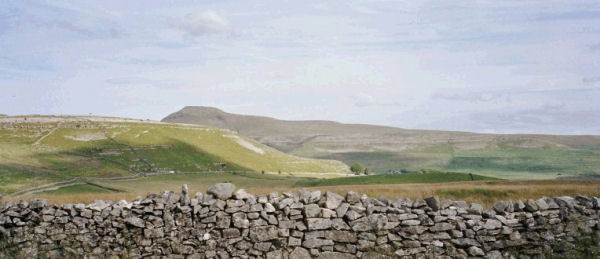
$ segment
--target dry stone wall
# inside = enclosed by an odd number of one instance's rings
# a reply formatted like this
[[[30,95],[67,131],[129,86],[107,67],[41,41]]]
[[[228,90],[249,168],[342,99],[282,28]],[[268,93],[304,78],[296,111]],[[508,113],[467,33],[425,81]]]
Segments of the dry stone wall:
[[[3,237],[0,257],[99,258],[143,257],[170,258],[367,258],[379,257],[458,258],[474,257],[497,258],[521,258],[566,255],[584,240],[597,240],[600,236],[600,199],[586,196],[547,198],[515,202],[499,201],[492,209],[486,210],[479,204],[460,201],[439,200],[435,197],[424,199],[375,199],[349,191],[344,197],[336,193],[304,190],[255,196],[226,183],[213,186],[206,194],[198,193],[191,198],[185,185],[181,194],[167,191],[137,199],[132,202],[121,201],[116,203],[97,201],[87,205],[79,204],[50,205],[39,199],[4,204],[0,209],[0,233]]]

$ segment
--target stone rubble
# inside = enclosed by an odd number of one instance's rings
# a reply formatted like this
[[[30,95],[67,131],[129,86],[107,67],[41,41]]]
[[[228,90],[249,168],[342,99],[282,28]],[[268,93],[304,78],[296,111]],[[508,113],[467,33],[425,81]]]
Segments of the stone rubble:
[[[412,258],[537,258],[551,255],[562,256],[577,248],[580,241],[591,238],[597,247],[600,239],[600,198],[583,196],[547,198],[523,201],[500,201],[487,211],[480,204],[446,200],[434,197],[412,201],[406,198],[391,200],[383,198],[375,199],[350,191],[346,195],[302,189],[296,192],[272,193],[268,195],[253,195],[228,183],[220,183],[210,188],[206,194],[198,193],[190,198],[187,185],[183,185],[181,195],[168,191],[127,202],[94,201],[90,204],[73,204],[51,205],[42,199],[0,204],[0,235],[5,243],[0,246],[0,258],[12,256],[20,258],[44,256],[50,258],[74,257],[97,258],[144,257],[195,258],[339,258],[407,257]]]

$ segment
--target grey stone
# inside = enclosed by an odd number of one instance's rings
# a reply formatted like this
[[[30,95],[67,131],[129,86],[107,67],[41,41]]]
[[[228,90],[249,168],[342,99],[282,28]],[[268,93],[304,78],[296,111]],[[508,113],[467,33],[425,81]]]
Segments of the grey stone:
[[[573,197],[565,196],[561,196],[563,197],[558,197],[554,198],[554,200],[557,204],[558,206],[567,208],[572,210],[573,209],[574,209],[576,202],[575,204],[575,199],[571,198]]]
[[[216,184],[215,184],[207,190],[207,193],[213,195],[217,198],[221,200],[226,200],[232,197],[235,189],[236,188],[234,184],[230,183],[218,183]]]
[[[306,225],[307,223],[308,230],[320,230],[327,229],[331,228],[332,223],[330,219],[318,218],[307,218],[306,221]]]
[[[282,209],[290,205],[294,202],[294,199],[292,198],[286,198],[282,200],[281,200],[278,205],[278,208],[281,209]]]
[[[243,212],[237,212],[239,213],[234,213],[232,217],[233,225],[237,228],[248,228],[250,224],[249,220],[247,218],[247,214]]]
[[[253,248],[257,250],[265,252],[269,250],[272,244],[271,242],[256,242]]]
[[[330,209],[322,208],[321,211],[321,217],[326,218],[333,218],[337,217],[337,215],[336,211]]]
[[[340,205],[344,198],[341,196],[335,193],[331,192],[327,192],[326,195],[326,208],[334,210],[338,208],[339,204]]]
[[[600,198],[596,197],[592,197],[591,200],[592,198],[592,204],[593,202],[594,209],[600,209]]]
[[[332,240],[336,242],[351,243],[353,243],[357,241],[356,233],[348,231],[331,230],[329,231],[325,231],[324,234],[324,238],[327,239]]]
[[[47,200],[45,199],[33,198],[29,204],[29,208],[35,210],[41,209],[45,207],[47,202]],[[0,197],[0,202],[1,200],[1,195]]]
[[[251,239],[256,240],[260,242],[272,240],[278,238],[278,228],[274,226],[259,226],[261,227],[256,227],[250,228],[250,230],[249,235]]]
[[[143,220],[139,218],[135,217],[130,217],[126,219],[125,222],[130,225],[133,226],[140,228],[144,228],[145,226],[145,224]]]
[[[483,206],[477,203],[471,203],[471,205],[469,209],[467,211],[472,214],[479,215],[481,215],[483,212]]]
[[[276,250],[267,253],[266,256],[267,259],[284,259],[284,258],[283,254],[281,250]]]
[[[312,257],[309,251],[304,248],[300,247],[296,247],[291,253],[290,252],[289,259],[311,259]]]
[[[480,248],[475,246],[472,246],[468,248],[468,253],[473,256],[483,256],[485,255],[484,251]]]
[[[309,202],[311,203],[316,202],[320,200],[322,196],[321,192],[318,190],[311,192],[311,196]]]
[[[357,193],[353,191],[348,191],[346,195],[346,201],[350,204],[355,204],[360,202],[360,195]]]
[[[513,203],[510,201],[498,201],[493,207],[494,210],[498,213],[502,214],[502,215],[506,212],[513,212],[514,210]]]
[[[514,206],[514,211],[519,212],[524,211],[525,207],[525,204],[520,200],[518,200],[518,201],[514,203],[513,208]]]
[[[525,203],[525,211],[532,212],[534,212],[538,210],[538,208],[537,204],[534,200],[528,199]]]
[[[331,240],[322,239],[316,238],[312,238],[314,239],[308,239],[303,241],[302,246],[306,248],[318,248],[323,246],[327,246],[334,245],[334,242]]]
[[[439,222],[441,223],[436,223],[434,226],[430,227],[430,230],[433,232],[437,232],[446,231],[454,229],[454,227],[452,224],[445,222]]]
[[[500,221],[493,219],[488,219],[485,223],[483,227],[489,230],[498,229],[502,227],[502,223]]]
[[[344,217],[349,220],[352,221],[362,217],[363,215],[357,211],[353,209],[351,209],[347,211]]]
[[[543,211],[548,209],[549,207],[549,206],[545,200],[545,199],[542,198],[537,200],[536,199],[535,203],[537,206],[538,210]]]
[[[415,208],[421,208],[427,206],[427,202],[426,204],[425,200],[421,199],[417,199],[413,202],[412,207]]]
[[[235,228],[231,228],[227,229],[224,229],[223,232],[223,237],[226,238],[233,238],[240,237],[241,233],[239,229]]]
[[[350,222],[350,227],[351,225],[352,230],[360,232],[365,231],[369,231],[373,230],[373,227],[371,223],[367,217],[364,217]]]
[[[438,211],[440,208],[440,201],[438,196],[434,196],[432,197],[426,198],[424,199],[428,206],[434,211]]]
[[[357,258],[355,255],[347,253],[334,252],[330,251],[326,251],[321,253],[316,257],[319,259],[352,259]]]
[[[265,212],[270,213],[275,212],[276,210],[274,206],[270,203],[265,203],[265,207],[264,208]]]
[[[255,196],[251,194],[248,194],[245,189],[238,189],[234,194],[235,199],[242,200],[255,200]]]
[[[316,204],[309,204],[305,206],[304,207],[304,216],[308,218],[315,218],[320,216],[321,212],[321,208]]]
[[[348,203],[342,202],[340,205],[336,210],[337,217],[343,217],[346,213],[348,210],[350,206]]]

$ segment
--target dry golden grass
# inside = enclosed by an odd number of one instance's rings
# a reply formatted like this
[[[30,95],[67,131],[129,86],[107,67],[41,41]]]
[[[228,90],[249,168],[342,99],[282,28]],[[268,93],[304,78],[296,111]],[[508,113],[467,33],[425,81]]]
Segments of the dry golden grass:
[[[332,186],[309,188],[317,190],[341,193],[351,190],[369,195],[371,197],[378,197],[383,196],[389,198],[408,197],[412,199],[421,198],[437,195],[443,199],[464,200],[470,202],[477,202],[489,207],[499,200],[515,200],[535,199],[546,196],[553,197],[566,195],[571,196],[579,195],[600,196],[600,180],[515,180],[512,181],[466,182],[426,184],[400,184]],[[139,196],[144,197],[146,192],[137,192],[82,194],[46,194],[26,195],[7,198],[7,200],[16,201],[23,199],[27,200],[34,197],[47,199],[51,203],[87,203],[97,199],[118,201],[122,199],[131,200]],[[299,188],[277,187],[269,188],[251,187],[246,189],[251,193],[264,194],[275,191],[281,192],[300,189]],[[197,189],[191,188],[190,193],[206,191],[206,187]],[[148,190],[154,192],[159,192],[155,190]]]

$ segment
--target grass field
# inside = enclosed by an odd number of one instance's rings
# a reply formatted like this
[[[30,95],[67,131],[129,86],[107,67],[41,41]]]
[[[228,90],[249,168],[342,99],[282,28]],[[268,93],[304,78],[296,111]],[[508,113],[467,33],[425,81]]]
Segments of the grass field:
[[[405,175],[392,175],[388,177],[376,176],[342,178],[334,179],[306,179],[287,176],[265,175],[254,173],[241,173],[237,174],[223,173],[199,173],[194,174],[149,176],[144,178],[129,180],[109,182],[98,181],[93,183],[105,187],[119,190],[118,192],[101,189],[90,185],[72,186],[48,192],[6,198],[14,201],[36,197],[46,198],[52,203],[86,203],[98,199],[104,199],[116,201],[122,199],[131,200],[139,196],[145,196],[147,192],[158,193],[164,190],[180,191],[182,184],[188,184],[191,194],[198,192],[204,192],[213,184],[219,182],[232,182],[239,188],[246,188],[250,193],[264,194],[274,191],[282,192],[304,188],[338,192],[342,194],[349,190],[367,194],[371,197],[378,197],[382,196],[390,198],[407,197],[414,199],[437,195],[444,198],[477,202],[490,206],[498,200],[513,200],[533,198],[539,198],[545,196],[579,195],[600,196],[600,180],[495,180],[480,176],[475,176],[476,181],[469,181],[470,176],[453,173],[436,173]]]
[[[566,176],[583,178],[588,177],[600,176],[600,149],[592,148],[571,149],[517,148],[505,147],[485,148],[474,150],[450,150],[442,147],[430,148],[419,151],[389,152],[354,152],[330,154],[316,157],[324,159],[335,159],[350,164],[357,162],[362,163],[373,172],[385,172],[390,169],[407,169],[411,170],[428,169],[469,173],[474,173],[487,176],[508,179],[552,179]]]
[[[230,131],[207,127],[149,122],[112,121],[108,120],[94,121],[64,117],[64,121],[57,120],[43,121],[44,116],[12,121],[7,119],[0,123],[0,195],[49,183],[64,181],[79,177],[89,177],[104,178],[130,176],[138,173],[179,171],[186,172],[233,170],[265,171],[270,172],[312,172],[317,176],[329,173],[348,173],[347,165],[337,161],[303,158],[283,153]]]
[[[60,195],[68,195],[89,194],[110,193],[114,193],[115,191],[100,187],[100,186],[93,185],[87,184],[77,184],[79,185],[74,185],[60,188],[55,190],[51,190],[43,192],[43,194]]]
[[[435,183],[468,181],[472,180],[470,174],[460,173],[454,173],[432,172],[431,173],[417,174],[419,173],[402,174],[398,175],[394,174],[374,175],[368,176],[350,177],[346,177],[327,179],[318,179],[300,180],[294,185],[300,187],[332,186],[341,185],[359,185],[382,184],[395,184],[418,183]],[[498,178],[489,177],[477,175],[473,175],[473,180],[477,181],[488,180],[498,180]]]

